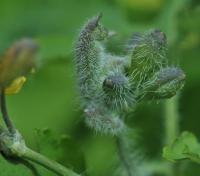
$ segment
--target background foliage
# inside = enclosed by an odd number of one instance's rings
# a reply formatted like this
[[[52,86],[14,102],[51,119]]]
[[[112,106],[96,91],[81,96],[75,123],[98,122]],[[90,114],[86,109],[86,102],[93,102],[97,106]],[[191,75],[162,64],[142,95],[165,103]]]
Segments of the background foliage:
[[[22,37],[31,37],[37,40],[40,45],[40,66],[36,73],[30,76],[26,84],[20,93],[16,95],[8,97],[8,103],[10,114],[18,128],[24,136],[28,144],[33,148],[48,156],[81,173],[94,176],[104,176],[111,175],[116,166],[117,158],[114,140],[110,137],[100,136],[85,127],[77,95],[76,82],[74,74],[73,55],[73,45],[79,31],[85,20],[95,15],[99,12],[103,12],[104,16],[102,21],[105,26],[116,31],[118,35],[113,40],[108,43],[108,47],[111,52],[122,54],[124,51],[126,41],[129,39],[132,33],[138,31],[142,32],[154,28],[159,28],[167,34],[169,43],[169,58],[173,64],[180,65],[187,75],[187,79],[186,84],[181,94],[179,111],[181,116],[180,123],[180,130],[183,131],[187,130],[193,132],[200,141],[199,115],[200,81],[199,77],[200,73],[198,56],[200,55],[200,5],[199,0],[95,0],[56,0],[18,0],[14,1],[10,0],[0,0],[0,53],[2,54],[9,45],[14,41]],[[155,160],[161,156],[164,140],[164,106],[163,102],[155,103],[140,104],[134,112],[129,114],[128,125],[137,131],[138,139],[138,148],[144,152],[147,159],[151,159]],[[20,164],[16,166],[9,163],[0,156],[0,164],[1,176],[22,175],[26,176],[31,175],[30,171]],[[200,169],[199,165],[189,162],[185,162],[180,172],[180,176],[192,176],[200,174]],[[41,168],[41,172],[46,176],[54,175]]]

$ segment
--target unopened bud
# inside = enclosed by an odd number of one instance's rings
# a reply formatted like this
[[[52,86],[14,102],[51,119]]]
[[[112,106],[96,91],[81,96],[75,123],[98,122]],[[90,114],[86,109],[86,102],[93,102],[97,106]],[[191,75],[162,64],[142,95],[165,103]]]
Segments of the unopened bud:
[[[131,41],[128,46],[131,53],[131,64],[129,72],[133,80],[141,84],[148,81],[153,75],[154,73],[162,68],[166,61],[165,54],[166,56],[166,43],[167,43],[165,34],[159,30],[155,30],[145,35],[139,34],[135,34],[131,40]]]
[[[25,75],[31,71],[31,70],[35,65],[35,55],[38,49],[38,47],[36,43],[33,40],[29,39],[22,39],[18,41],[11,46],[0,61],[0,85],[3,87],[7,87],[11,82],[17,78]]]
[[[176,94],[184,85],[185,81],[185,77],[186,77],[183,71],[179,68],[171,67],[167,67],[169,68],[165,68],[155,74],[154,80],[150,82],[146,89],[147,94],[149,98],[160,99],[166,98],[170,98]]]
[[[122,74],[120,73],[116,73],[109,76],[104,80],[103,84],[103,88],[105,96],[106,97],[104,97],[107,104],[108,105],[112,108],[123,109],[123,108],[127,108],[134,103],[135,103],[135,100],[132,93],[131,89],[131,85],[128,78]]]

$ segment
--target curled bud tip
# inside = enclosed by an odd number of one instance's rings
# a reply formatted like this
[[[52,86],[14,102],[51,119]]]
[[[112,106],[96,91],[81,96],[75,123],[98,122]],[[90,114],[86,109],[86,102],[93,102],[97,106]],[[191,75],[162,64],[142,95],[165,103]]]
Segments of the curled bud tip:
[[[99,21],[101,20],[102,16],[102,14],[98,14],[100,15],[96,16],[89,20],[88,24],[86,26],[86,30],[87,28],[92,31],[99,25]]]
[[[155,29],[155,30],[150,33],[150,34],[155,41],[156,41],[158,45],[162,46],[166,46],[167,42],[167,38],[165,34],[166,33],[164,33],[158,29]]]
[[[157,81],[161,84],[167,83],[167,82],[175,80],[182,81],[184,81],[186,77],[183,71],[179,68],[171,67],[173,68],[167,67],[169,68],[166,68],[162,70],[158,73],[157,74]]]

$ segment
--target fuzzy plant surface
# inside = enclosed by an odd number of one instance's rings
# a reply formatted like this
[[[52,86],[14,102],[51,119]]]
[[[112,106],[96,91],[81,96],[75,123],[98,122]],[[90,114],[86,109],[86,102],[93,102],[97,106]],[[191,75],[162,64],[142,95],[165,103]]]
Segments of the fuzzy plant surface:
[[[167,59],[167,37],[161,30],[156,29],[144,34],[137,33],[133,35],[128,43],[128,52],[123,56],[117,56],[107,52],[105,46],[105,42],[109,40],[112,32],[105,28],[100,22],[102,16],[101,14],[88,20],[81,30],[75,46],[76,69],[81,100],[85,116],[85,121],[87,126],[102,134],[121,135],[127,128],[124,120],[126,113],[142,101],[159,100],[173,97],[183,86],[185,81],[185,75],[181,68],[169,65]]]

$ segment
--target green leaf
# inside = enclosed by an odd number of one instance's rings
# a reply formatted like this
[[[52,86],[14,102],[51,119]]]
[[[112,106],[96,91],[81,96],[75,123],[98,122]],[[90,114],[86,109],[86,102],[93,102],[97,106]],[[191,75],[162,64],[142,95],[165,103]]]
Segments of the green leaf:
[[[190,132],[183,132],[180,137],[177,138],[172,144],[165,147],[164,146],[163,153],[163,157],[168,160],[174,162],[185,159],[188,159],[195,162],[200,164],[200,144],[194,134]]]

